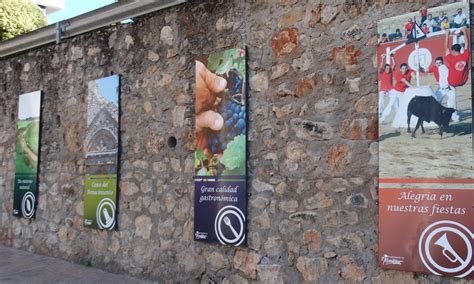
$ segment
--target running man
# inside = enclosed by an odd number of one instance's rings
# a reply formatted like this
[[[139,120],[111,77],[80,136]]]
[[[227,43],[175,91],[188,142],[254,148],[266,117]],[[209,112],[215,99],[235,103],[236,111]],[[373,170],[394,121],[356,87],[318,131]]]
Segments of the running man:
[[[398,108],[398,101],[408,87],[413,87],[411,84],[411,80],[415,73],[413,70],[409,69],[407,64],[403,62],[400,66],[399,72],[395,72],[395,83],[389,103],[385,108],[382,114],[380,121],[383,122],[390,114],[393,107],[397,110]]]

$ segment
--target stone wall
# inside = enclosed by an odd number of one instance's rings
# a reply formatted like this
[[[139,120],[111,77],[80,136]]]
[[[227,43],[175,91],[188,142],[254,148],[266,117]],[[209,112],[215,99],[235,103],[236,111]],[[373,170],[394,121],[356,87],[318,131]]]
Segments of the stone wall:
[[[134,24],[109,27],[21,54],[0,61],[0,242],[5,245],[139,277],[167,282],[207,282],[242,283],[260,281],[268,283],[296,282],[437,283],[456,280],[404,272],[384,271],[377,267],[377,178],[378,168],[376,71],[375,64],[377,20],[450,1],[404,1],[400,0],[350,1],[259,0],[255,1],[195,1],[136,19]],[[196,56],[247,44],[250,85],[249,106],[249,169],[248,248],[237,248],[193,242],[194,60]],[[121,152],[118,230],[111,232],[83,228],[84,138],[86,134],[87,82],[111,74],[121,74]],[[30,221],[13,217],[12,209],[17,103],[19,94],[40,89],[44,91],[41,157],[39,183],[39,206],[36,219]],[[175,148],[168,147],[167,141],[170,136],[176,137],[178,142]]]

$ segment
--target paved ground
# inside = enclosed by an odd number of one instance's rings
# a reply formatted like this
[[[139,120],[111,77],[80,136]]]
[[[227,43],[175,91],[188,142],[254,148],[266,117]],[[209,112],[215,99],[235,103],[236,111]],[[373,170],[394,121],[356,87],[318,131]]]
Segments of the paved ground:
[[[105,272],[101,270],[76,264],[73,264],[66,261],[50,257],[34,254],[27,252],[2,246],[0,246],[0,283],[80,283],[111,283],[115,284],[124,283],[153,283],[133,278],[123,275],[119,275]]]

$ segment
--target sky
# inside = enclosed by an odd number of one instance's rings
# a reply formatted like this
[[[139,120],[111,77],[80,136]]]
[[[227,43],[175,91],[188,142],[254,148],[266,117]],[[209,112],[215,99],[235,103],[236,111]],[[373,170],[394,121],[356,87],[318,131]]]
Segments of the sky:
[[[99,8],[113,3],[116,1],[114,0],[65,0],[65,9],[51,14],[47,15],[48,20],[48,24],[52,24],[62,20],[65,20],[79,15]]]
[[[32,117],[38,118],[40,115],[41,98],[41,94],[39,90],[35,92],[29,93],[19,96],[19,108],[18,117],[20,120]]]
[[[105,98],[106,98],[107,101],[111,102],[115,105],[118,106],[118,95],[117,91],[119,86],[119,79],[118,75],[114,75],[112,76],[101,78],[96,80],[98,85],[100,95]]]

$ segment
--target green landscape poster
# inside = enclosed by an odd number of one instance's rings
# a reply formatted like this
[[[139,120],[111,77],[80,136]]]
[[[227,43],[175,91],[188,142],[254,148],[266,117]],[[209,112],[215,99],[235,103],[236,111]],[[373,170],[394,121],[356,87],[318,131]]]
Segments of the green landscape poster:
[[[119,139],[119,76],[115,75],[88,82],[88,91],[87,124],[85,143],[86,157],[86,175],[84,185],[84,226],[98,229],[113,230],[116,226],[116,221],[117,213],[116,209],[117,191],[117,170]]]
[[[14,184],[13,215],[20,216],[29,219],[34,217],[36,211],[38,178],[38,163],[39,159],[41,104],[41,91],[34,91],[36,92],[27,93],[19,96],[18,114],[16,148],[15,173]]]

